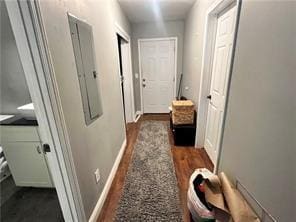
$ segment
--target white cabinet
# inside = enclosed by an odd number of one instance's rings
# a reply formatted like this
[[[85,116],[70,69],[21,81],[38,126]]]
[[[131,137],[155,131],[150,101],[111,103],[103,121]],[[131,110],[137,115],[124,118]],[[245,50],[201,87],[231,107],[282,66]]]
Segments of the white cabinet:
[[[17,186],[45,187],[53,187],[52,181],[50,175],[46,160],[46,157],[42,150],[40,139],[38,135],[38,128],[34,126],[1,126],[1,144],[11,172],[14,180]]]

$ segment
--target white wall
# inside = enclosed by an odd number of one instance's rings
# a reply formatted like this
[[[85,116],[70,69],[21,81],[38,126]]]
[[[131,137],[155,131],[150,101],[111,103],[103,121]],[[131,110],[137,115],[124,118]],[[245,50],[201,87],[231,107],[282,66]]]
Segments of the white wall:
[[[1,58],[0,81],[1,88],[0,95],[0,113],[5,114],[26,115],[26,117],[34,117],[34,112],[30,111],[25,111],[17,110],[17,107],[30,103],[31,103],[31,99],[25,78],[21,62],[19,56],[18,51],[13,33],[11,27],[7,11],[5,5],[1,3],[1,27],[1,33],[0,31],[1,39]]]
[[[295,212],[296,201],[295,194],[295,179],[296,175],[295,160],[295,130],[296,126],[295,113],[296,65],[295,67],[296,56],[295,38],[296,2],[281,1],[269,1],[269,2],[245,0],[243,1],[232,77],[223,144],[219,171],[224,171],[233,178],[239,177],[249,190],[279,221],[296,221]]]
[[[182,95],[189,99],[193,100],[196,105],[198,104],[199,90],[200,86],[201,70],[202,57],[203,49],[205,24],[206,20],[206,12],[208,8],[215,0],[198,0],[194,5],[191,10],[186,19],[185,24],[184,39],[183,72]],[[187,91],[184,87],[188,87]]]
[[[124,30],[125,31],[130,35],[131,35],[131,27],[130,23],[128,19],[122,10],[117,0],[111,0],[111,9],[114,22],[121,26]]]
[[[40,1],[42,15],[52,60],[64,117],[70,141],[72,151],[85,211],[87,217],[90,216],[101,193],[119,150],[125,138],[125,133],[122,101],[119,81],[116,38],[114,26],[115,20],[127,31],[131,30],[128,23],[117,4],[116,0],[108,1],[76,0],[69,1],[65,0],[52,0],[50,1]],[[67,16],[67,11],[92,25],[93,30],[97,69],[100,82],[103,110],[103,115],[98,119],[88,126],[85,125],[82,104],[71,39]],[[101,178],[99,184],[96,184],[94,174],[96,168],[100,168]]]
[[[132,49],[133,69],[133,73],[139,73],[138,47],[138,39],[143,38],[152,38],[173,37],[178,37],[177,72],[177,77],[179,81],[179,76],[182,72],[183,67],[182,62],[183,64],[183,45],[184,25],[184,21],[166,21],[168,22],[156,23],[136,23],[132,24]],[[136,111],[141,111],[140,85],[139,79],[136,79],[133,74],[134,85],[135,107]]]

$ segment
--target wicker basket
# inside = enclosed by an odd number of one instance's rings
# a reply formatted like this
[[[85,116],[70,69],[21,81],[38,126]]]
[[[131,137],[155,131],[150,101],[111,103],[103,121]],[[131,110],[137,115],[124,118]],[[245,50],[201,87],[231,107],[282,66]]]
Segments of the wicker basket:
[[[172,120],[174,125],[189,124],[193,124],[194,120],[194,103],[190,100],[180,100],[176,101],[173,101],[172,104]]]

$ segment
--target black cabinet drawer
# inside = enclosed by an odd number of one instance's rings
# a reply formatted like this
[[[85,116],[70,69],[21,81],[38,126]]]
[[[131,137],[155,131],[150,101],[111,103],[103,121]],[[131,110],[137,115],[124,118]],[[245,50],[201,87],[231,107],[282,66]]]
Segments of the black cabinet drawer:
[[[195,144],[196,126],[196,111],[194,115],[195,115],[194,122],[193,124],[179,125],[174,125],[172,122],[172,118],[170,118],[170,127],[172,131],[175,145],[178,146],[194,146]],[[171,117],[171,114],[170,115]]]

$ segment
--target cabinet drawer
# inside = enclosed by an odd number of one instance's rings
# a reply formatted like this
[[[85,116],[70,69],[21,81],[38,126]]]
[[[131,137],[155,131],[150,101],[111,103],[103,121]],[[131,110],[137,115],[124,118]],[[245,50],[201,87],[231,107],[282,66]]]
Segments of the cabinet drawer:
[[[1,138],[1,142],[25,142],[40,141],[40,140],[37,127],[27,126],[1,126],[0,129]]]
[[[4,154],[6,158],[11,172],[14,180],[17,186],[42,187],[53,187],[50,175],[47,166],[45,154],[37,150],[41,147],[41,142],[8,142],[3,144],[3,148]]]

